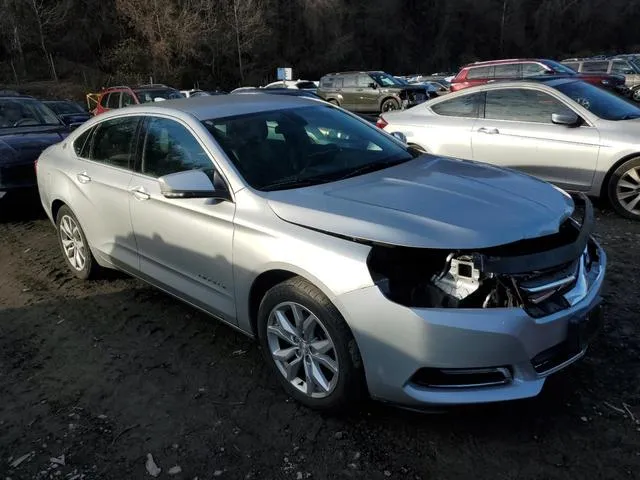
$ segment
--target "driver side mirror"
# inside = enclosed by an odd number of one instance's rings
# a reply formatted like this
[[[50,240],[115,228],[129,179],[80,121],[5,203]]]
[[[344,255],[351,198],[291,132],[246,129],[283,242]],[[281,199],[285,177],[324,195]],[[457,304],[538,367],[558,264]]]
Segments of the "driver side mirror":
[[[368,84],[369,88],[376,89],[377,89],[377,84],[375,82],[371,82]]]
[[[562,125],[570,127],[576,127],[581,124],[582,120],[579,116],[574,113],[565,113],[561,114],[555,113],[551,116],[551,122],[558,125]]]
[[[161,192],[164,197],[173,199],[192,198],[211,198],[223,200],[231,200],[231,196],[224,182],[217,172],[214,172],[213,181],[201,170],[188,170],[163,176],[158,179]]]

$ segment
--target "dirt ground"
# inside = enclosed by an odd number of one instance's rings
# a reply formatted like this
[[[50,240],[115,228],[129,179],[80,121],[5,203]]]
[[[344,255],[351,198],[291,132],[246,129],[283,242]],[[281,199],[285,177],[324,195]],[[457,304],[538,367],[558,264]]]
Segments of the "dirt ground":
[[[150,479],[144,465],[150,452],[162,472],[158,478],[193,479],[482,479],[609,479],[640,478],[640,388],[640,296],[640,224],[624,220],[599,207],[597,232],[609,255],[609,271],[605,294],[606,322],[604,330],[583,361],[550,379],[542,395],[534,400],[428,414],[407,412],[371,402],[350,417],[328,417],[308,410],[287,399],[265,367],[255,344],[241,335],[139,281],[115,273],[101,280],[84,283],[68,274],[56,243],[53,227],[38,209],[4,205],[0,225],[0,479]]]

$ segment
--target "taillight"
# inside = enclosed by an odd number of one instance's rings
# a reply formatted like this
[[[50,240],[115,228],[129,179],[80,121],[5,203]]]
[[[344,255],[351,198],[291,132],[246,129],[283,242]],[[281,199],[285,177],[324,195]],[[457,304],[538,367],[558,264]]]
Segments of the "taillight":
[[[383,129],[388,125],[388,121],[387,123],[385,119],[380,116],[377,120],[376,122],[376,126],[382,129]]]

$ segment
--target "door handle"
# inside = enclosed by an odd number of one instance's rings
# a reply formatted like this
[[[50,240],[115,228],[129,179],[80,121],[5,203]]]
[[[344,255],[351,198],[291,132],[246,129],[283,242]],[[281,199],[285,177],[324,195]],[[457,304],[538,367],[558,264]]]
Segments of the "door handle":
[[[481,133],[490,134],[499,134],[499,130],[495,128],[488,128],[482,127],[478,129],[477,132]]]
[[[150,195],[148,194],[144,188],[144,187],[139,186],[130,190],[130,191],[136,199],[141,200],[146,200],[150,199]]]
[[[89,183],[91,181],[91,177],[84,172],[80,173],[78,173],[77,176],[76,175],[78,181],[83,184]]]

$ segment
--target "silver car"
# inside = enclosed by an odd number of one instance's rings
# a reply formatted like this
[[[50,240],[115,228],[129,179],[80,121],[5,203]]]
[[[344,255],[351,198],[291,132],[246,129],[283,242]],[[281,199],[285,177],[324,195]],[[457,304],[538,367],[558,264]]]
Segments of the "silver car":
[[[605,254],[590,235],[594,213],[586,197],[577,197],[583,214],[574,214],[574,200],[562,190],[525,175],[482,164],[425,155],[338,107],[302,98],[265,95],[232,95],[170,101],[131,107],[97,116],[41,155],[36,168],[43,207],[56,226],[63,256],[72,272],[84,280],[101,267],[116,268],[140,278],[259,340],[267,362],[287,392],[308,407],[331,410],[351,406],[365,396],[416,408],[426,405],[490,402],[536,396],[549,376],[582,356],[600,322],[599,294],[605,271]]]
[[[389,132],[401,132],[410,144],[431,153],[481,161],[504,167],[515,168],[555,184],[567,190],[583,192],[590,196],[607,198],[619,214],[632,219],[640,219],[640,107],[614,94],[584,82],[571,79],[553,79],[542,82],[518,82],[498,83],[466,89],[405,111],[384,113],[378,124]]]

